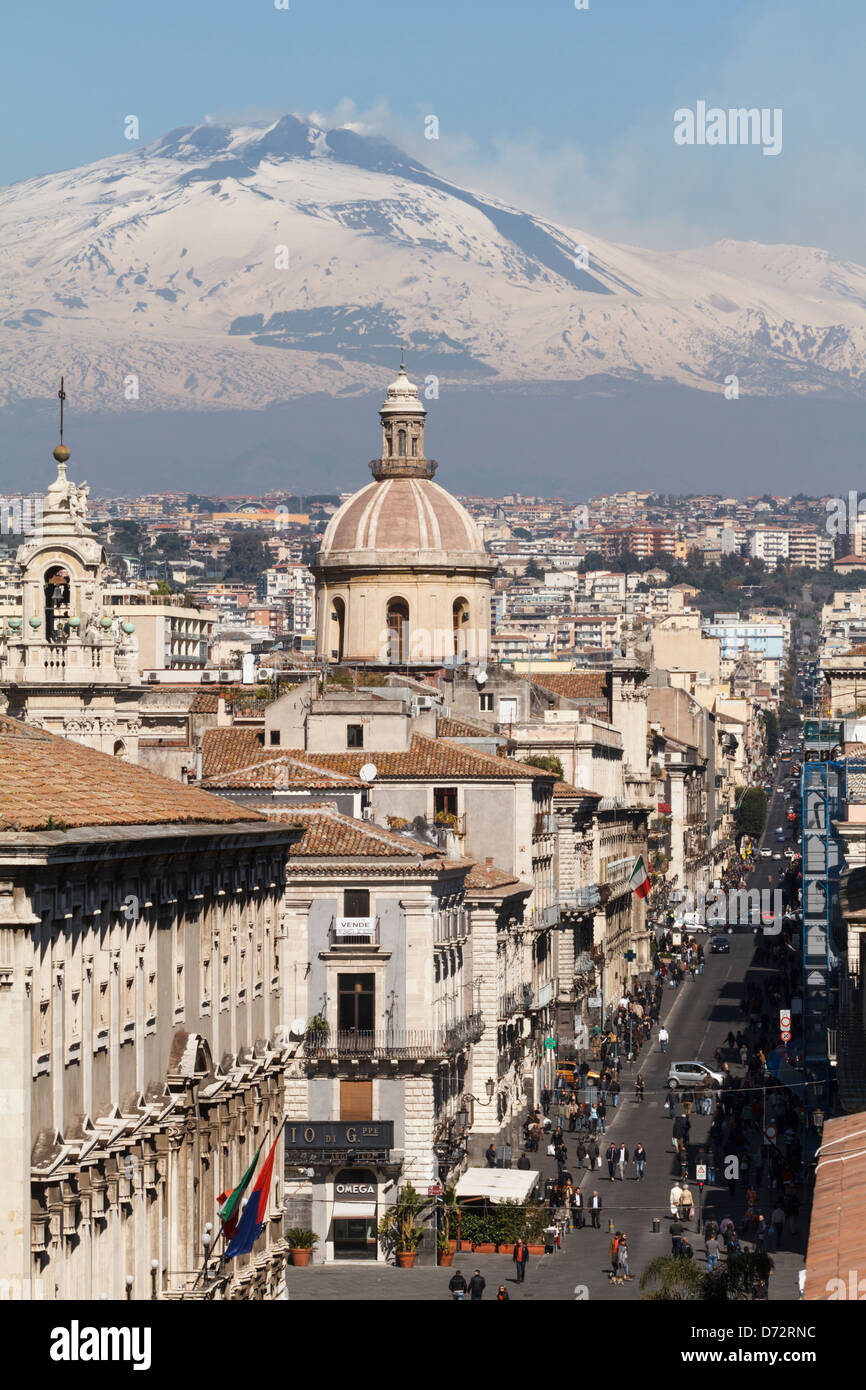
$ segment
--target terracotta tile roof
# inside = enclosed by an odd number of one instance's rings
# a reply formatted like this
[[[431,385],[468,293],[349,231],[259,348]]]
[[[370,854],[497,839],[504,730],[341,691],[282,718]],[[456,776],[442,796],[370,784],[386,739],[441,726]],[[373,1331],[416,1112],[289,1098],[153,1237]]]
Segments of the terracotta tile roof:
[[[824,1301],[829,1297],[828,1282],[832,1279],[842,1279],[845,1290],[844,1297],[860,1297],[858,1293],[850,1294],[848,1290],[848,1270],[862,1271],[866,1262],[866,1113],[860,1113],[825,1121],[817,1170],[807,1250],[805,1300]]]
[[[576,787],[565,781],[559,780],[554,784],[553,795],[554,799],[560,798],[585,797],[601,800],[601,794],[584,788]]]
[[[301,807],[285,813],[292,823],[305,829],[301,839],[292,846],[290,852],[293,858],[318,857],[350,857],[403,858],[416,862],[442,859],[441,851],[436,846],[430,846],[391,831],[342,814],[330,807],[320,805],[315,807]]]
[[[265,760],[273,754],[273,750],[266,751],[256,730],[248,728],[227,727],[206,730],[202,742],[202,779],[222,774]]]
[[[202,779],[202,786],[213,789],[306,789],[360,789],[364,785],[359,777],[331,769],[328,765],[312,761],[322,755],[278,753],[274,749],[262,750],[260,758],[249,765]]]
[[[0,828],[11,830],[55,829],[100,826],[262,821],[260,814],[192,787],[188,787],[102,753],[5,717],[0,718]]]
[[[217,713],[219,705],[219,697],[213,692],[198,691],[194,697],[190,706],[190,713],[196,714],[207,713]]]
[[[485,726],[451,718],[439,718],[437,726],[438,737],[447,739],[472,738],[481,738],[496,739],[502,742],[507,742],[507,735],[499,734],[490,726]]]
[[[491,859],[487,859],[484,864],[475,863],[466,878],[466,890],[482,891],[516,885],[531,892],[531,885],[522,884],[518,877],[496,868]]]
[[[608,673],[604,670],[584,670],[563,673],[533,674],[533,682],[541,688],[569,699],[595,698],[601,700],[607,700],[607,679]]]
[[[429,738],[415,734],[409,750],[306,755],[310,760],[314,757],[319,764],[356,774],[365,763],[373,762],[377,769],[378,778],[395,780],[440,778],[487,779],[507,780],[541,778],[553,775],[508,758],[485,753],[473,748],[445,740]]]

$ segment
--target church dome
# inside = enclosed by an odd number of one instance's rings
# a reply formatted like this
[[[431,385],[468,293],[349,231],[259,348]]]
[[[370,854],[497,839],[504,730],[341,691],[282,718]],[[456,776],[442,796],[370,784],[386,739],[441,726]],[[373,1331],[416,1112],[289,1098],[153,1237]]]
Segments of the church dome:
[[[444,570],[467,565],[493,571],[496,566],[486,552],[479,531],[466,509],[433,479],[437,462],[424,456],[424,424],[426,413],[416,389],[402,366],[398,377],[387,389],[387,397],[379,411],[382,424],[382,456],[369,463],[375,480],[348,499],[331,518],[317,556],[317,567],[370,566],[380,569],[413,563]]]

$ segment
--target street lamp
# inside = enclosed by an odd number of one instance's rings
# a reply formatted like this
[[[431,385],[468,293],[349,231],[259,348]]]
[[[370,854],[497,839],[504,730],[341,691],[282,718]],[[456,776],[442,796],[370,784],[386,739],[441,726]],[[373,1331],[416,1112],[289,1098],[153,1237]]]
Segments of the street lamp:
[[[157,1280],[159,1265],[159,1261],[155,1258],[150,1261],[150,1271],[152,1283],[152,1300],[157,1300]]]
[[[134,1283],[134,1277],[132,1274],[128,1274],[125,1279],[126,1293],[126,1298],[131,1300],[132,1294],[132,1290]]]

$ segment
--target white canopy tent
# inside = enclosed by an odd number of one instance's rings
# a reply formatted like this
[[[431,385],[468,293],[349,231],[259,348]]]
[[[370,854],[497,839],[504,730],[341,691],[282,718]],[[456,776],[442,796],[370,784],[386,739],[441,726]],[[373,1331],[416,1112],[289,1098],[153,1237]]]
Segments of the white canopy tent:
[[[538,1172],[533,1170],[484,1168],[469,1168],[459,1179],[456,1186],[456,1197],[458,1201],[471,1198],[485,1198],[494,1203],[508,1200],[526,1203],[540,1176]]]

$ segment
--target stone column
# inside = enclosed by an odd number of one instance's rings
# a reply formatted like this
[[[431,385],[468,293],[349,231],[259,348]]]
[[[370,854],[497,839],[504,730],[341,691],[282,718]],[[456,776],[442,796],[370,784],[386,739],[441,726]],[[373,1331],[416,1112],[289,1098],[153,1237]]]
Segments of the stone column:
[[[498,903],[478,902],[471,907],[471,976],[473,984],[473,1009],[480,1009],[485,1024],[482,1036],[471,1048],[467,1077],[468,1091],[484,1103],[472,1105],[473,1119],[468,1139],[469,1163],[475,1167],[483,1163],[483,1153],[500,1129],[495,1095],[488,1105],[486,1082],[490,1078],[497,1082],[499,989],[497,965],[497,931]]]
[[[402,1179],[412,1183],[419,1192],[425,1193],[428,1185],[437,1180],[438,1168],[433,1150],[434,1128],[433,1081],[431,1075],[405,1076],[404,1085],[404,1158]]]

